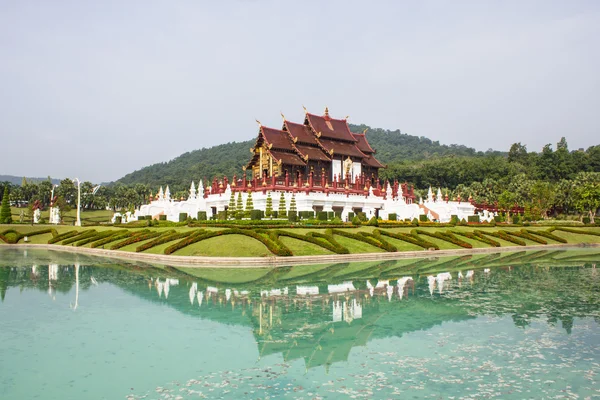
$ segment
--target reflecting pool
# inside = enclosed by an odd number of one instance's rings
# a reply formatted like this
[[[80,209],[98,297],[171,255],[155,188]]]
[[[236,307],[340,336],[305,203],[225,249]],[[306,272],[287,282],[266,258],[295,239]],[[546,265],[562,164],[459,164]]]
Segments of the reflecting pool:
[[[111,260],[67,253],[0,248],[0,399],[86,399],[291,398],[295,399],[336,398],[593,398],[600,395],[600,278],[595,265],[600,259],[599,250],[541,251],[391,261],[250,269],[184,268]]]

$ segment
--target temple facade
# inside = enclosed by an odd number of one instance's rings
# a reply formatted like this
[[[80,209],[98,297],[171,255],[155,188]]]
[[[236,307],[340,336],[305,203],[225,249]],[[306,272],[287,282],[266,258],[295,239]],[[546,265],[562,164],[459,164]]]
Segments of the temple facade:
[[[302,124],[289,121],[283,116],[283,125],[281,129],[268,128],[259,123],[259,132],[254,146],[250,150],[253,155],[246,168],[252,170],[252,176],[258,179],[283,178],[297,182],[302,179],[306,182],[310,177],[318,182],[322,181],[330,185],[335,182],[344,186],[359,184],[363,186],[375,186],[379,177],[378,170],[384,167],[375,157],[375,152],[367,142],[366,131],[361,134],[351,132],[346,119],[335,119],[330,116],[327,107],[323,115],[310,114],[305,108],[305,118]]]
[[[250,160],[243,169],[241,176],[214,178],[210,183],[199,182],[197,187],[192,181],[188,200],[171,199],[168,186],[165,191],[161,188],[158,194],[133,214],[127,216],[127,221],[136,220],[140,217],[166,215],[168,220],[178,221],[182,213],[196,219],[199,212],[206,212],[208,219],[228,209],[231,198],[240,193],[245,204],[252,198],[252,209],[266,211],[269,200],[274,210],[289,208],[294,201],[297,212],[333,212],[346,222],[359,212],[365,213],[367,218],[378,217],[385,219],[411,220],[425,214],[432,220],[448,222],[453,214],[466,220],[476,209],[468,202],[450,201],[438,192],[437,196],[430,192],[426,200],[417,202],[414,193],[414,188],[407,183],[379,181],[379,170],[385,167],[375,157],[376,152],[368,142],[366,133],[351,133],[346,119],[332,119],[327,108],[322,116],[312,114],[306,110],[303,124],[291,122],[284,117],[281,129],[265,127],[259,122],[257,138],[252,148]],[[282,199],[286,204],[279,204]]]

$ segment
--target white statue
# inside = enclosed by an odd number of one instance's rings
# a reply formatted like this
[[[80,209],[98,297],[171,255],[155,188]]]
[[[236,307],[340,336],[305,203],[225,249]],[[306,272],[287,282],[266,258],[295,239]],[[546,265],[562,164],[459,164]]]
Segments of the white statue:
[[[40,223],[41,215],[40,209],[36,208],[33,214],[34,223],[36,224]]]

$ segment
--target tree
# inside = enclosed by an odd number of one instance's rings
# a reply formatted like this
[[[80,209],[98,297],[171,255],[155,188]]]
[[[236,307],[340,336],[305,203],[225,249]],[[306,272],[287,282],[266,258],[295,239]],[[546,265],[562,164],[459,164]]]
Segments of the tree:
[[[237,220],[241,220],[243,216],[243,209],[244,211],[243,203],[242,194],[243,193],[239,192],[238,193],[236,208],[236,212],[235,217]]]
[[[228,214],[230,218],[235,218],[236,214],[236,209],[235,194],[232,190],[228,206]]]
[[[249,191],[248,194],[246,202],[245,214],[244,212],[246,218],[250,218],[251,214],[251,210],[252,211],[254,207],[253,206],[252,192]]]
[[[273,207],[272,202],[271,193],[269,190],[266,201],[266,206],[265,215],[267,218],[271,218],[273,214]]]
[[[511,210],[514,206],[516,197],[515,194],[505,189],[498,198],[498,206],[506,211],[506,222],[510,224],[511,222]]]
[[[512,163],[516,162],[520,163],[524,165],[527,164],[528,153],[525,145],[523,145],[519,142],[520,143],[513,143],[510,148],[508,155],[508,161]]]
[[[279,200],[278,211],[278,216],[279,218],[283,218],[287,217],[287,210],[285,196],[284,192],[281,192],[281,195]]]
[[[12,219],[10,205],[9,190],[7,185],[5,186],[4,187],[4,191],[2,199],[2,201],[0,209],[0,223],[6,224],[10,224],[12,223]]]
[[[296,205],[295,194],[292,194],[292,196],[290,202],[290,208],[288,213],[288,217],[291,222],[295,222],[297,219],[297,212]]]
[[[595,223],[594,218],[600,205],[600,173],[582,172],[577,175],[575,179],[574,190],[573,189],[575,207],[581,212],[583,213],[587,212],[590,219],[590,223]]]

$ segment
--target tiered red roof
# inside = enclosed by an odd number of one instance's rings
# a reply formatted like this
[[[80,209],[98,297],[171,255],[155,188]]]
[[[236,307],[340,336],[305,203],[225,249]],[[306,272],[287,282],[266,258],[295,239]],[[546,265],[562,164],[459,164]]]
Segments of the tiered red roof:
[[[335,155],[348,156],[359,160],[366,166],[378,168],[384,167],[374,156],[375,150],[371,148],[364,134],[354,134],[350,130],[346,119],[335,119],[330,117],[327,107],[323,116],[319,116],[306,112],[305,124],[298,124],[285,120],[281,130],[260,126],[259,135],[254,148],[266,144],[269,152],[275,159],[286,164],[304,166],[308,160],[331,161]],[[255,153],[248,166],[255,164],[258,157]]]

